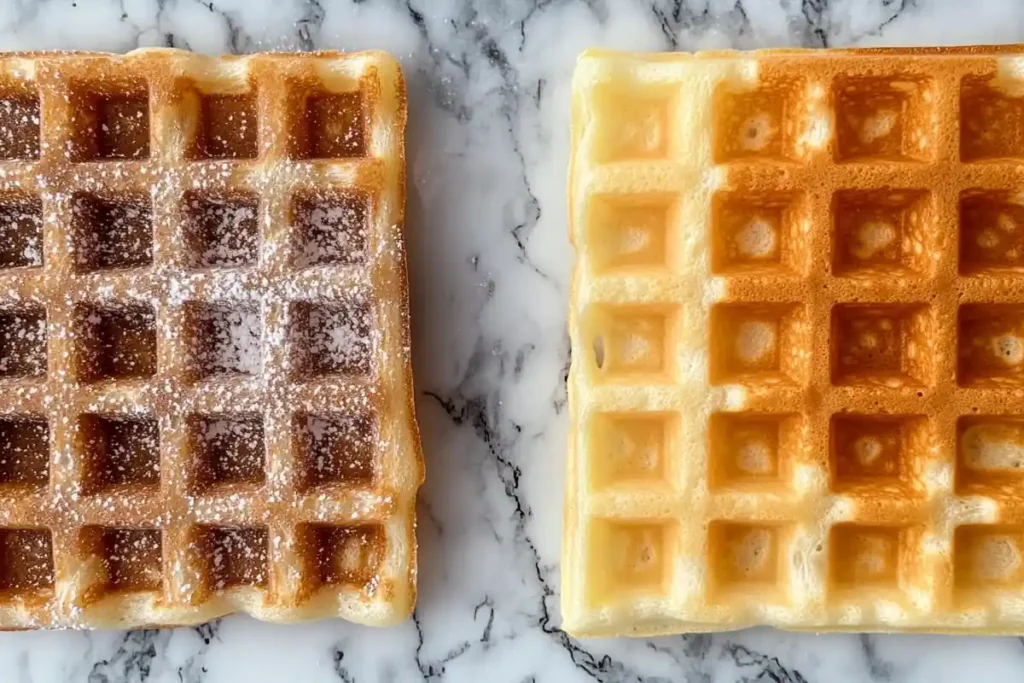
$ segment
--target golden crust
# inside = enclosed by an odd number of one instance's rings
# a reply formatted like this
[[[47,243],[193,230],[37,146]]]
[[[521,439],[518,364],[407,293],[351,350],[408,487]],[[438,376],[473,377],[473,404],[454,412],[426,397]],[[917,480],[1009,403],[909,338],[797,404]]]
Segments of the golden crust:
[[[563,612],[566,630],[579,635],[647,635],[768,625],[790,629],[1008,633],[1024,631],[1021,591],[1024,584],[1024,479],[1018,474],[1024,453],[1024,212],[1015,180],[1024,151],[1024,63],[1020,46],[954,48],[731,52],[647,55],[592,51],[581,56],[574,78],[569,193],[570,234],[578,255],[571,298],[570,440],[563,554]]]
[[[91,53],[19,53],[0,56],[0,444],[0,629],[163,626],[199,623],[237,610],[276,623],[336,616],[377,626],[407,618],[416,599],[415,497],[424,473],[412,395],[407,274],[403,241],[406,97],[400,65],[384,52],[207,56],[156,48],[118,55]]]

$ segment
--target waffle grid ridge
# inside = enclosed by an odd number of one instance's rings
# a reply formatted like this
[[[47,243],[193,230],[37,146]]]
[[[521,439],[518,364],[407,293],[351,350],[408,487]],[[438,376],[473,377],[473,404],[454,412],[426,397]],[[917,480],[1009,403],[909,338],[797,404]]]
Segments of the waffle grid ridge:
[[[198,623],[236,610],[283,622],[335,616],[372,624],[394,623],[410,613],[415,595],[415,493],[422,479],[422,461],[412,406],[407,293],[403,239],[405,90],[400,68],[390,55],[375,52],[209,58],[177,50],[139,50],[123,56],[83,53],[6,55],[0,62],[0,201],[1,227],[0,320],[10,323],[0,345],[0,628],[168,625]],[[312,238],[326,241],[303,262],[302,251]],[[304,237],[302,222],[333,232]],[[313,330],[310,310],[333,327]],[[303,365],[301,355],[323,361]]]
[[[567,631],[583,635],[651,634],[768,625],[792,629],[1020,632],[1024,627],[1024,508],[1020,504],[1024,426],[1019,407],[1024,391],[1024,251],[1020,251],[1019,161],[1024,154],[1024,63],[1017,49],[966,49],[724,52],[645,56],[592,50],[580,58],[573,85],[573,152],[570,174],[570,233],[578,254],[570,316],[573,363],[570,373],[571,424],[564,546],[563,614]]]

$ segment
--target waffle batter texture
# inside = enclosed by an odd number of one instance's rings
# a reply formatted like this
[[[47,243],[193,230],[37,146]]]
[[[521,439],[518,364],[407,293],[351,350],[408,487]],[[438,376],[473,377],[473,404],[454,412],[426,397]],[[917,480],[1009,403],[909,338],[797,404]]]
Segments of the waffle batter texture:
[[[906,50],[719,52],[660,56],[588,51],[579,61],[573,85],[570,221],[578,259],[572,288],[570,400],[572,419],[564,543],[563,610],[566,630],[581,635],[653,634],[733,629],[762,623],[788,629],[1024,633],[1024,165],[1024,48],[1010,47]]]
[[[403,242],[405,90],[399,65],[384,53],[285,55],[211,58],[173,50],[145,50],[127,54],[8,54],[0,60],[0,629],[195,624],[238,610],[277,623],[335,616],[370,624],[394,623],[409,614],[415,597],[415,498],[423,473],[411,388],[407,285]]]

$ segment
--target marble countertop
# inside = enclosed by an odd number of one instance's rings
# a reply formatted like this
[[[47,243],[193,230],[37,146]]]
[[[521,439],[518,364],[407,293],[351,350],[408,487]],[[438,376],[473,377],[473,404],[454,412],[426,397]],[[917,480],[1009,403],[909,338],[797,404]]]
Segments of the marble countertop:
[[[569,82],[576,55],[589,45],[648,50],[1024,41],[1024,6],[1016,0],[374,0],[335,2],[329,0],[20,0],[0,6],[0,49],[129,49],[141,46],[174,46],[210,53],[322,48],[391,50],[403,62],[410,90],[408,218],[418,411],[429,473],[419,506],[420,600],[413,619],[396,628],[378,631],[337,621],[284,628],[234,616],[197,628],[157,631],[0,634],[0,681],[15,683],[86,680],[90,683],[276,681],[631,681],[920,682],[1024,680],[1024,640],[1013,638],[785,634],[767,629],[643,640],[577,641],[559,630],[559,545],[567,420],[565,382],[570,357],[565,322],[572,254],[566,235],[565,171],[568,155]]]

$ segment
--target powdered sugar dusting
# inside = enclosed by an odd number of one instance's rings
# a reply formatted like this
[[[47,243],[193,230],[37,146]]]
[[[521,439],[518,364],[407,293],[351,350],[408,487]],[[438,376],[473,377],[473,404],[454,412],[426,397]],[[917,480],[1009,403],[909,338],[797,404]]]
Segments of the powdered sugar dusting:
[[[268,576],[268,549],[266,527],[224,527],[203,527],[198,545],[203,549],[203,557],[208,564],[209,588],[218,591],[234,586],[245,585],[262,587],[266,584]]]
[[[152,210],[149,200],[139,195],[102,196],[78,192],[72,200],[73,223],[72,238],[77,268],[86,271],[114,268],[135,268],[151,264],[153,259],[153,243]]]
[[[192,448],[196,458],[196,484],[202,490],[216,485],[240,483],[262,483],[266,478],[266,469],[262,417],[258,415],[235,415],[219,414],[195,418],[191,427],[192,437]]]
[[[0,377],[40,377],[45,375],[47,362],[46,319],[44,310],[40,308],[21,308],[19,309],[0,310]]]
[[[0,268],[12,284],[0,293],[0,377],[9,378],[14,413],[0,416],[0,491],[32,490],[43,503],[37,510],[0,511],[2,519],[44,528],[24,534],[0,524],[0,591],[41,592],[47,608],[30,617],[48,625],[100,624],[129,592],[131,611],[169,619],[203,605],[210,593],[227,592],[212,608],[237,607],[247,588],[264,592],[263,617],[280,596],[312,595],[320,584],[354,585],[373,596],[388,541],[379,520],[396,512],[396,491],[381,490],[379,408],[388,396],[376,373],[383,340],[374,315],[379,262],[401,257],[401,229],[369,237],[377,191],[393,206],[393,187],[360,190],[368,170],[392,181],[391,159],[335,163],[366,156],[368,123],[362,93],[332,92],[314,84],[316,69],[300,76],[303,102],[322,116],[303,125],[263,126],[268,98],[260,98],[246,58],[230,63],[231,78],[207,69],[212,60],[179,55],[186,73],[198,62],[205,72],[183,98],[190,112],[188,131],[152,130],[150,117],[167,113],[166,88],[119,65],[121,58],[94,57],[89,71],[70,69],[62,76],[59,58],[41,59],[35,75],[64,79],[70,127],[39,140],[39,99],[9,92],[0,102],[0,158],[39,159],[39,164],[0,167]],[[54,574],[51,535],[62,525],[74,526],[81,563],[72,581]],[[29,183],[9,172],[35,174]]]
[[[310,415],[297,416],[295,428],[299,438],[299,458],[304,479],[303,486],[310,487],[334,483],[354,485],[367,485],[374,478],[373,449],[376,433],[373,420],[368,416],[354,416],[343,414]]]
[[[0,485],[7,484],[25,485],[37,487],[46,486],[49,476],[49,428],[45,418],[30,416],[11,419],[0,419]]]
[[[189,244],[190,262],[194,268],[219,267],[235,267],[255,264],[258,258],[259,246],[259,233],[257,221],[257,200],[255,195],[222,196],[218,195],[204,195],[193,193],[186,197],[186,238]]]
[[[0,159],[26,159],[33,160],[39,158],[40,144],[40,131],[39,96],[27,94],[0,100]]]
[[[247,305],[230,306],[226,305],[191,305],[189,309],[189,326],[192,331],[191,347],[192,359],[196,372],[202,376],[227,373],[258,375],[262,364],[261,344],[262,326],[258,307]]]
[[[86,492],[98,492],[112,487],[129,486],[158,486],[160,476],[159,433],[157,421],[151,417],[110,416],[97,414],[87,414],[80,417],[78,428],[81,447],[85,456],[85,469],[84,484]]]
[[[0,590],[34,591],[52,588],[54,580],[52,553],[52,538],[49,530],[24,529],[0,529]]]
[[[144,305],[106,306],[83,304],[76,307],[73,333],[78,341],[75,357],[76,373],[79,380],[90,383],[113,379],[145,378],[155,375],[157,370],[156,323],[153,309]]]
[[[372,349],[372,313],[362,298],[352,298],[347,305],[302,302],[295,305],[291,339],[293,354],[293,365],[300,375],[312,376],[337,374],[360,375],[369,374]]]
[[[15,197],[0,200],[0,268],[27,267],[38,267],[43,265],[42,203],[37,198]]]
[[[150,529],[88,527],[83,532],[83,541],[101,560],[105,576],[106,588],[114,590],[156,590],[161,587],[162,579],[161,537],[159,530]]]
[[[300,268],[322,265],[337,264],[349,265],[361,263],[366,259],[366,236],[368,216],[368,202],[364,196],[353,194],[334,194],[330,195],[309,195],[302,197],[296,202],[294,219],[295,227],[300,238],[300,249],[297,255],[295,265]]]

